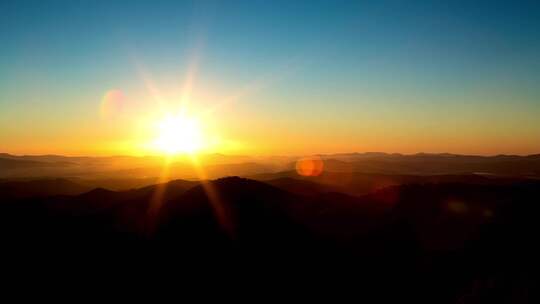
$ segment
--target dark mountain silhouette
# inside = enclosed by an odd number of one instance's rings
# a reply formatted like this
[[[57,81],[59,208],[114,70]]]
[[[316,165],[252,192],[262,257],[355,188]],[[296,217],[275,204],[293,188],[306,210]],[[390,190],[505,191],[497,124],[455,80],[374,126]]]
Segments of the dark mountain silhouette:
[[[272,174],[268,176],[285,176],[272,179],[264,180],[264,182],[271,185],[289,192],[297,194],[311,196],[315,196],[331,192],[340,192],[341,189],[339,187],[335,187],[331,185],[320,183],[309,180],[298,178],[298,176],[292,177],[288,176],[295,176],[292,174]]]
[[[381,154],[363,155],[355,157],[348,157],[348,167],[342,163],[329,163],[326,170],[333,171],[346,171],[372,173],[420,175],[445,174],[488,173],[503,175],[540,176],[540,159],[539,155],[521,156],[506,155],[490,156],[491,157],[447,154],[432,154],[420,153],[412,155],[388,154]]]
[[[62,195],[76,195],[90,190],[90,187],[76,183],[66,179],[40,179],[42,180],[4,181],[0,181],[0,197],[8,200],[18,198],[18,199],[32,197]]]
[[[274,185],[280,188],[303,194],[310,192],[316,194],[322,192],[342,192],[350,195],[361,196],[377,190],[392,186],[412,184],[433,184],[458,183],[484,185],[503,185],[515,183],[519,181],[528,180],[523,178],[512,178],[484,175],[473,174],[459,175],[410,175],[388,174],[375,174],[355,172],[334,172],[324,171],[320,176],[310,177],[299,176],[295,171],[287,171],[285,172],[260,174],[251,176],[249,178],[266,182]]]
[[[88,178],[70,177],[68,179],[74,182],[85,185],[92,188],[105,188],[111,190],[118,191],[122,191],[134,189],[154,185],[159,183],[159,177],[153,177],[131,178],[127,177],[119,178],[109,178],[105,177],[99,178]]]
[[[204,185],[197,186],[189,190],[183,195],[175,200],[166,201],[162,213],[166,219],[178,220],[181,216],[197,210],[208,218],[219,217],[218,213],[222,212],[226,227],[217,227],[225,233],[230,233],[229,237],[237,241],[260,242],[283,241],[290,238],[300,239],[305,238],[309,239],[315,234],[341,236],[356,232],[366,232],[359,227],[366,229],[387,210],[373,201],[367,201],[337,193],[328,193],[313,197],[308,197],[294,194],[263,183],[241,178],[225,178],[210,182],[209,186],[218,194],[217,198],[212,199]],[[344,227],[356,227],[354,231],[340,230]],[[173,229],[174,238],[178,238],[176,231],[181,229]]]
[[[417,182],[392,185],[357,197],[335,192],[335,188],[310,180],[283,178],[271,180],[267,183],[236,177],[197,182],[180,180],[126,191],[115,191],[99,188],[78,195],[61,195],[5,199],[0,204],[0,235],[4,247],[17,257],[24,253],[46,254],[58,265],[74,257],[109,267],[127,259],[139,267],[146,264],[165,268],[178,267],[183,275],[200,272],[203,264],[216,272],[223,267],[232,267],[228,271],[244,269],[255,280],[268,280],[275,275],[281,275],[281,280],[309,282],[313,286],[328,286],[339,278],[361,288],[363,298],[376,295],[379,300],[413,300],[417,302],[455,303],[464,298],[481,301],[493,296],[492,285],[499,286],[495,294],[511,299],[524,288],[526,292],[533,292],[529,278],[535,273],[531,267],[537,259],[538,250],[534,242],[538,228],[540,185],[538,181],[518,179],[493,182],[483,176],[451,177],[422,177]],[[425,182],[426,178],[440,178],[433,183]],[[395,178],[408,181],[415,178],[408,176]]]

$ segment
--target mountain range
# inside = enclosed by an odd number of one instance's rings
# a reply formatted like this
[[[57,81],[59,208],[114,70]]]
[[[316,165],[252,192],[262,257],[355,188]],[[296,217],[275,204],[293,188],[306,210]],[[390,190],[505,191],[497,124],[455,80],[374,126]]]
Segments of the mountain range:
[[[302,176],[294,169],[295,159],[280,159],[280,163],[239,157],[229,163],[220,155],[219,162],[202,166],[209,173],[205,179],[174,179],[179,173],[167,177],[139,175],[145,172],[158,172],[157,166],[163,164],[159,158],[76,158],[57,156],[20,156],[2,155],[0,189],[0,232],[3,260],[26,264],[54,264],[54,269],[86,266],[93,269],[124,267],[135,270],[160,268],[188,279],[204,274],[206,280],[220,280],[232,273],[242,274],[244,278],[233,282],[239,286],[259,282],[269,290],[276,278],[293,286],[301,282],[319,291],[339,281],[341,286],[363,286],[360,299],[448,303],[484,303],[503,299],[518,303],[523,292],[534,293],[535,266],[539,252],[535,243],[540,202],[539,156],[506,156],[484,157],[449,155],[405,155],[370,153],[358,154],[323,155],[324,170],[319,176]],[[169,170],[180,170],[187,165],[181,161],[170,166]],[[130,169],[128,165],[135,163],[143,167]]]

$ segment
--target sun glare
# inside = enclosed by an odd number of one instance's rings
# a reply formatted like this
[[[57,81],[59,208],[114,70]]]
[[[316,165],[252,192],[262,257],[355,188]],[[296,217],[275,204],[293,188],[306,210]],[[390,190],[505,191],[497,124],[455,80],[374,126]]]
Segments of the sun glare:
[[[200,150],[203,145],[203,135],[201,129],[200,123],[196,118],[183,115],[168,115],[158,123],[158,137],[155,141],[155,147],[159,150],[167,154],[174,154],[187,153],[192,154]]]

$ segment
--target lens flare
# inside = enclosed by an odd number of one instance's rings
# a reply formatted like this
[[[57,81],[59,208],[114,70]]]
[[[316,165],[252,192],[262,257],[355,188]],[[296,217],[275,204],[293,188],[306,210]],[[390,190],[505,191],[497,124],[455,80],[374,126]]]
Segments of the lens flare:
[[[101,117],[106,119],[114,117],[120,113],[124,105],[125,98],[123,92],[117,89],[113,89],[106,92],[102,99],[100,107],[100,113]]]
[[[461,201],[457,201],[453,200],[448,202],[447,205],[448,210],[454,213],[459,214],[464,214],[468,212],[469,210],[468,205]]]
[[[323,172],[324,164],[322,159],[318,156],[314,156],[310,157],[306,157],[298,160],[296,164],[296,170],[299,175],[304,176],[318,176]]]

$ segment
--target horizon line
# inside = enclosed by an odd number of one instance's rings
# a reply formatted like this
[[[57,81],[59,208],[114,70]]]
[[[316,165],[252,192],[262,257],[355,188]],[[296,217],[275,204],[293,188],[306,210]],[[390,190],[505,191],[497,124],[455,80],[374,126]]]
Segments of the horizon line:
[[[450,156],[488,157],[501,157],[505,156],[510,157],[527,157],[540,155],[540,152],[529,154],[507,154],[503,153],[497,154],[475,154],[443,152],[428,152],[404,153],[394,152],[368,151],[362,152],[356,151],[354,152],[315,153],[307,154],[251,154],[227,154],[218,152],[208,153],[196,153],[196,155],[203,156],[208,156],[217,155],[233,157],[286,157],[297,158],[313,156],[320,156],[324,157],[329,156],[334,156],[353,155],[358,154],[362,155],[371,154],[376,154],[407,156],[431,155],[436,156],[441,156],[445,155]],[[183,153],[172,155],[149,154],[143,155],[115,154],[107,155],[83,155],[53,154],[49,153],[43,154],[19,154],[4,152],[0,152],[0,156],[9,155],[7,156],[22,157],[64,157],[73,158],[77,157],[88,158],[99,158],[120,157],[143,158],[147,157],[164,158],[174,158],[189,157],[191,154]]]

